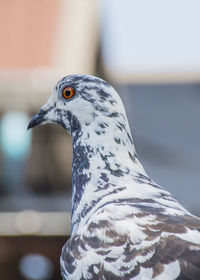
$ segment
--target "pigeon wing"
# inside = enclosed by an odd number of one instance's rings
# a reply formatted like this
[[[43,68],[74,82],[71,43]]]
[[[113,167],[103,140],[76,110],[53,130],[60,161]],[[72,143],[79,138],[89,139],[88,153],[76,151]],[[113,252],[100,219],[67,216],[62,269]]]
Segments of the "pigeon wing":
[[[125,217],[116,219],[111,215],[105,220],[105,213],[97,217],[81,230],[81,232],[71,237],[63,248],[61,260],[61,264],[63,276],[73,279],[111,279],[115,280],[126,279],[173,279],[196,280],[200,279],[200,219],[193,216],[186,215],[180,216],[173,216],[161,214],[153,215],[146,212],[135,214],[129,214]]]

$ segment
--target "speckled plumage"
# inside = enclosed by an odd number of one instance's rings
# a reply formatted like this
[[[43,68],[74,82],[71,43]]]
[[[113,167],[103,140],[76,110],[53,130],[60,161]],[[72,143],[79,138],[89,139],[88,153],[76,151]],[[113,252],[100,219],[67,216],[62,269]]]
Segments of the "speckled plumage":
[[[168,192],[151,180],[144,170],[137,157],[123,104],[115,90],[106,82],[93,76],[79,74],[65,77],[57,83],[48,102],[42,106],[40,113],[34,117],[30,123],[29,127],[50,122],[60,123],[71,135],[73,140],[72,188],[72,203],[71,236],[63,248],[61,256],[61,272],[64,280],[94,279],[105,280],[132,279],[143,280],[148,279],[163,280],[182,279],[180,280],[200,279],[200,219],[191,214]],[[62,97],[62,90],[67,86],[72,86],[75,90],[75,96],[68,101]]]

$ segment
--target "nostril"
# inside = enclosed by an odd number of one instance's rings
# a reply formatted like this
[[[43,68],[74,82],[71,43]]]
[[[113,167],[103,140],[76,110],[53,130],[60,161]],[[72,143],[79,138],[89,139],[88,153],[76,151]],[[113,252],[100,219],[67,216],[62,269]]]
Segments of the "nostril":
[[[43,115],[43,116],[47,114],[48,111],[46,110],[41,109],[39,113],[37,114],[39,115]]]

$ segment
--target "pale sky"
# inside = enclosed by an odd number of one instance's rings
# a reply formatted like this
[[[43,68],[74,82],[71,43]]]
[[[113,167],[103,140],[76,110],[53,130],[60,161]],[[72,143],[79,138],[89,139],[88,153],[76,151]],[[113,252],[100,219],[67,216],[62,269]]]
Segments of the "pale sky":
[[[137,72],[157,70],[162,71],[188,71],[193,72],[200,71],[200,0],[169,0],[165,1],[161,0],[142,0],[138,1],[134,0],[101,0],[101,10],[102,44],[103,56],[107,66],[115,71],[137,71]]]

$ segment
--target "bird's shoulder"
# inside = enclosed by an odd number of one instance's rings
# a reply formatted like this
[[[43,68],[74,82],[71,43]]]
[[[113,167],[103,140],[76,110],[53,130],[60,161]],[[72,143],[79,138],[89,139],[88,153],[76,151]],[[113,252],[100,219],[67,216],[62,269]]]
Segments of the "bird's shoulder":
[[[70,238],[63,248],[61,260],[62,273],[70,277],[65,279],[153,279],[200,279],[200,219],[191,215],[168,215],[161,213],[153,213],[146,211],[138,211],[138,209],[129,205],[110,205],[93,215],[85,226]]]

